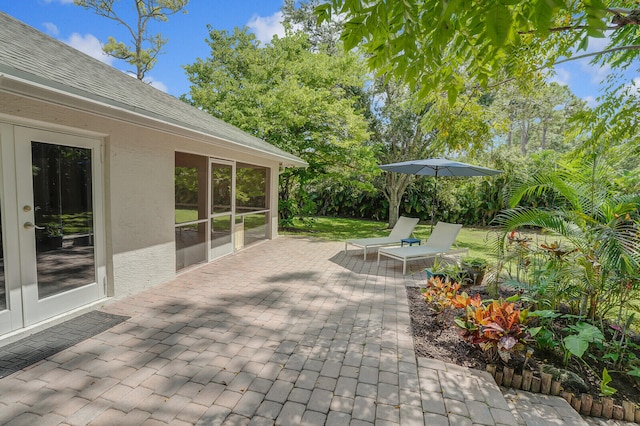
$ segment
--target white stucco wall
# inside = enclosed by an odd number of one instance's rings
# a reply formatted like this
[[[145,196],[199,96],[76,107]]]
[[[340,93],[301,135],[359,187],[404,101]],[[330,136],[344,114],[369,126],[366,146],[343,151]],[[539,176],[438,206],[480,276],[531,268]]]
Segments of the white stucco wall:
[[[174,152],[179,151],[254,164],[271,168],[272,237],[277,236],[277,200],[278,164],[276,160],[241,152],[230,147],[225,147],[222,141],[196,139],[205,137],[184,132],[188,137],[136,125],[122,121],[0,93],[0,119],[5,122],[9,116],[12,122],[19,125],[28,125],[46,130],[62,131],[80,135],[84,133],[99,136],[104,140],[104,168],[106,247],[108,286],[108,296],[121,296],[137,292],[144,288],[168,281],[175,277],[174,209]]]

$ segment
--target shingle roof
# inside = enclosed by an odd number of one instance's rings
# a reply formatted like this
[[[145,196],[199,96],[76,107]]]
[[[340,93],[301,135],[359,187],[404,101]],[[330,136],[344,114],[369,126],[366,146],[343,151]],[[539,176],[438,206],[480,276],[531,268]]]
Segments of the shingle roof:
[[[87,99],[92,102],[105,104],[148,117],[155,120],[196,131],[278,157],[284,162],[300,166],[305,164],[301,159],[212,116],[170,95],[163,92],[48,36],[4,13],[0,12],[0,74],[18,78],[40,85]]]

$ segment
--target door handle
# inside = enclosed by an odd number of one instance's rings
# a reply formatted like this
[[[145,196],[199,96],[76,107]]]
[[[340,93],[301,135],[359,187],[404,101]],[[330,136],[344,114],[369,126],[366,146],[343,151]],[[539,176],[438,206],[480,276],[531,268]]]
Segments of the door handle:
[[[24,226],[25,229],[32,229],[34,228],[38,230],[44,230],[45,228],[46,227],[41,227],[36,225],[31,222],[25,222],[23,226]]]

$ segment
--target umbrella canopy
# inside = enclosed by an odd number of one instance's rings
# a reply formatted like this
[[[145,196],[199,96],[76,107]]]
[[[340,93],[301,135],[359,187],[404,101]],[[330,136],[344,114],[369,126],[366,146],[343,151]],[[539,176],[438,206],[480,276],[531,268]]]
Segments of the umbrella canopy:
[[[381,165],[379,167],[386,171],[409,174],[428,176],[434,176],[434,201],[431,208],[431,226],[433,229],[434,217],[434,208],[437,191],[437,178],[444,176],[459,176],[463,177],[480,176],[490,176],[502,173],[502,171],[487,168],[460,162],[448,160],[443,158],[435,158],[431,159],[412,160],[403,162]]]
[[[460,162],[448,160],[443,158],[434,158],[430,159],[414,160],[378,166],[384,170],[399,173],[432,176],[438,177],[445,176],[487,176],[496,175],[503,172],[501,171]]]

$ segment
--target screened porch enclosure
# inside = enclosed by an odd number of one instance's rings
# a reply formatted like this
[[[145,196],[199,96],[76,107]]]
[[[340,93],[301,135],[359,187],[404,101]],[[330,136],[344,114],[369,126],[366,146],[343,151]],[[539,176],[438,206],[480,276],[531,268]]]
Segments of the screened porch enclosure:
[[[175,152],[175,221],[176,269],[180,270],[196,264],[204,263],[229,254],[246,246],[269,238],[270,209],[269,202],[269,169],[265,167],[193,154]]]

